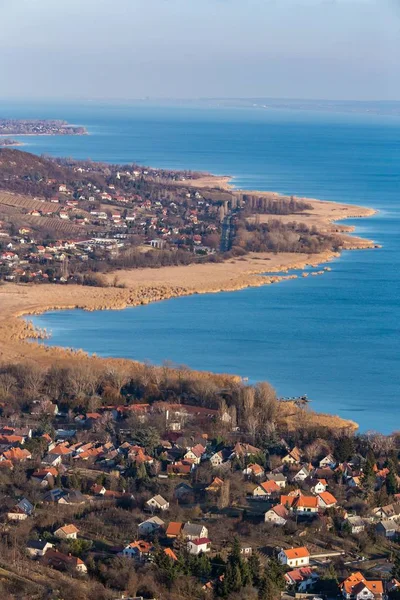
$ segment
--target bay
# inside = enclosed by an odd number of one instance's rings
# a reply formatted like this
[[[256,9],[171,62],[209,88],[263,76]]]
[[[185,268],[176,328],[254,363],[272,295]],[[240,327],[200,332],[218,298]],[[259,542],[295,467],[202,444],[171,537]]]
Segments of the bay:
[[[34,323],[53,331],[53,337],[47,343],[81,348],[105,356],[121,356],[158,363],[168,359],[198,369],[237,373],[254,381],[268,379],[281,395],[308,394],[316,410],[334,413],[356,420],[363,431],[374,428],[386,433],[398,429],[400,381],[400,240],[399,236],[400,118],[393,116],[302,111],[261,110],[187,106],[113,105],[0,105],[1,115],[16,117],[64,118],[73,123],[87,126],[91,136],[25,138],[27,151],[113,162],[132,162],[168,168],[188,168],[233,175],[235,185],[242,188],[276,191],[370,206],[379,211],[373,218],[345,222],[356,225],[359,234],[372,239],[383,246],[380,250],[346,252],[331,264],[332,271],[321,277],[293,280],[276,285],[237,292],[181,298],[124,311],[87,313],[79,311],[60,311],[33,318]]]

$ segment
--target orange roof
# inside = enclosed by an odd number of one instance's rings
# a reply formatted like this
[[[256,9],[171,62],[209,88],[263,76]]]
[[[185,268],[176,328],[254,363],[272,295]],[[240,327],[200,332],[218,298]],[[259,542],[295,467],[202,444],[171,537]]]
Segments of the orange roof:
[[[264,470],[259,464],[255,463],[254,464],[250,464],[248,467],[253,473],[255,475],[261,474],[265,471]]]
[[[174,561],[177,561],[178,559],[176,555],[173,550],[169,548],[165,548],[164,551],[166,555]]]
[[[62,531],[65,535],[69,535],[80,532],[79,531],[79,530],[75,525],[71,524],[70,524],[59,528],[57,531]]]
[[[183,523],[179,522],[170,522],[166,530],[166,535],[169,536],[178,536],[180,533],[183,527]]]
[[[1,461],[0,462],[0,468],[6,468],[13,469],[13,465],[11,460],[3,460]]]
[[[326,491],[319,494],[318,495],[323,501],[326,505],[335,504],[337,503],[337,501],[335,497],[329,492]]]
[[[285,550],[283,550],[284,553],[289,560],[299,558],[305,558],[310,556],[310,554],[307,548],[305,547],[301,547],[297,548],[293,548]]]
[[[129,544],[129,547],[133,548],[137,548],[141,553],[149,553],[152,547],[152,544],[143,540],[138,540],[140,541],[136,541]]]
[[[63,455],[71,453],[70,452],[70,448],[64,444],[60,444],[56,446],[53,449],[49,450],[49,454]]]
[[[291,507],[297,498],[298,497],[286,495],[281,495],[280,500],[280,504],[284,506],[288,506]]]
[[[0,436],[0,443],[3,444],[14,444],[21,443],[23,442],[23,438],[22,436],[10,434],[11,435],[4,435],[4,434]]]
[[[58,474],[58,470],[54,467],[43,467],[33,472],[32,477],[40,478],[44,478],[45,476],[49,474],[55,476],[59,475]]]
[[[3,453],[3,456],[7,459],[13,461],[21,461],[31,457],[31,453],[27,450],[16,447],[17,448],[12,448],[9,450]]]
[[[300,495],[294,499],[294,506],[297,508],[317,508],[318,506],[318,498],[313,496],[306,496]]]
[[[383,586],[382,581],[378,580],[372,581],[367,581],[364,577],[360,571],[353,573],[339,585],[344,588],[345,592],[350,595],[353,593],[355,587],[362,583],[365,586],[373,593],[379,594],[383,594]]]
[[[260,484],[260,485],[265,492],[267,493],[271,493],[278,492],[280,489],[279,485],[274,481],[272,479],[271,481],[267,481]]]

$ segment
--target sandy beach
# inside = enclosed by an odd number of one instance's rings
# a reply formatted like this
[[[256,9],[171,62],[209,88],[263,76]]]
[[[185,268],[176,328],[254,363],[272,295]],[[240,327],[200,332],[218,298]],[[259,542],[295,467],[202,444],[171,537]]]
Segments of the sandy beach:
[[[22,315],[37,314],[50,310],[80,308],[88,310],[121,309],[179,296],[235,290],[278,283],[284,279],[297,277],[289,272],[312,266],[316,270],[306,271],[310,275],[330,275],[325,270],[317,267],[339,256],[334,252],[324,252],[319,254],[267,253],[251,253],[243,257],[231,259],[222,263],[209,263],[153,269],[121,270],[106,276],[111,287],[97,288],[73,285],[29,284],[18,284],[6,283],[0,287],[0,361],[34,360],[46,365],[58,360],[81,360],[85,353],[56,348],[50,348],[26,340],[39,334],[21,318]],[[306,199],[313,207],[312,211],[296,215],[296,219],[309,225],[314,225],[321,231],[340,233],[345,249],[375,248],[374,242],[348,234],[352,229],[334,222],[345,218],[366,217],[375,213],[372,209],[312,199]],[[329,415],[318,415],[325,425],[354,427],[354,423]],[[209,177],[203,185],[229,186],[229,178]],[[282,220],[295,220],[293,215],[273,216]],[[262,219],[268,220],[269,215],[262,215]],[[115,276],[119,287],[114,287]]]

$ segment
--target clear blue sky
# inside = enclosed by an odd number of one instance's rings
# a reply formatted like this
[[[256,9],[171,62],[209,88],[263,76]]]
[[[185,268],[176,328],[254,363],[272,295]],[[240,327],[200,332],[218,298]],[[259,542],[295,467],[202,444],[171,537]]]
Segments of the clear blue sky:
[[[67,98],[140,98],[145,96],[163,98],[228,97],[272,97],[346,99],[400,99],[400,0],[0,0],[0,98],[62,97]]]

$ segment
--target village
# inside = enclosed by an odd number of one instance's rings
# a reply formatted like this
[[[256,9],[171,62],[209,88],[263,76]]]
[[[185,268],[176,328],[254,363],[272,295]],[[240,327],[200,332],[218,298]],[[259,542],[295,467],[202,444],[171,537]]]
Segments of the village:
[[[41,167],[35,165],[35,174],[21,170],[16,174],[5,173],[2,187],[8,191],[0,192],[0,279],[17,282],[76,282],[75,274],[88,271],[93,264],[104,270],[107,264],[116,262],[131,249],[151,263],[158,260],[151,251],[168,250],[176,256],[169,259],[188,262],[214,257],[219,250],[222,221],[228,210],[227,202],[217,193],[204,194],[196,188],[185,188],[183,184],[193,176],[189,173],[165,172],[132,166],[124,168],[93,164],[79,163],[56,170],[56,177],[47,177],[46,172],[55,166],[51,162],[43,168],[43,175],[39,177],[36,171]],[[20,184],[24,195],[9,190],[19,189]],[[177,258],[177,250],[186,256]],[[61,181],[64,175],[69,183]],[[2,163],[0,159],[0,180]]]
[[[218,409],[177,401],[144,401],[131,396],[118,405],[99,402],[83,411],[77,400],[66,409],[65,403],[39,399],[26,414],[15,414],[4,404],[0,432],[1,541],[0,562],[6,557],[10,569],[25,563],[55,570],[75,579],[90,578],[113,590],[112,598],[135,597],[158,598],[157,580],[172,589],[182,575],[192,578],[194,598],[230,597],[231,593],[255,589],[256,598],[305,598],[312,597],[378,600],[398,597],[400,585],[400,514],[399,439],[342,434],[337,440],[319,438],[294,444],[293,432],[257,447],[257,442],[223,403]]]

